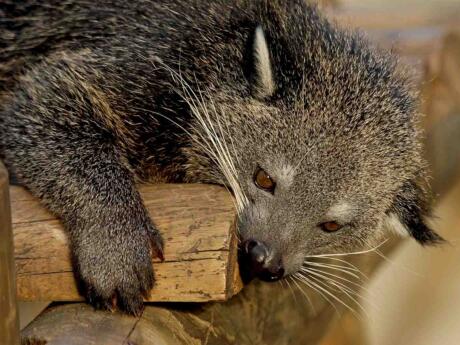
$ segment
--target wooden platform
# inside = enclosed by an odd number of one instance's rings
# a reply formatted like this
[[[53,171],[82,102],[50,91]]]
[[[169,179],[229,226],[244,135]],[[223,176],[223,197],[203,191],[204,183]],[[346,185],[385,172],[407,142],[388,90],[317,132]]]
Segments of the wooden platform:
[[[237,265],[237,240],[233,230],[235,214],[232,198],[226,190],[217,186],[168,184],[170,185],[145,185],[139,187],[144,202],[165,240],[165,262],[153,262],[157,281],[147,301],[220,301],[228,299],[242,288]],[[18,299],[24,301],[74,301],[81,300],[76,287],[69,257],[69,250],[66,234],[59,220],[39,204],[38,200],[21,187],[10,187],[11,203]]]

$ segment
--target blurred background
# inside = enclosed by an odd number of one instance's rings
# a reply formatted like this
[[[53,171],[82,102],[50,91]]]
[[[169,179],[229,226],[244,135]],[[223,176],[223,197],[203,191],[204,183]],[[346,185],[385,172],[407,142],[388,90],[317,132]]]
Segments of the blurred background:
[[[391,47],[401,56],[403,61],[415,69],[422,99],[421,110],[424,114],[423,124],[427,135],[425,149],[432,171],[432,184],[436,197],[434,228],[448,240],[449,244],[436,248],[422,248],[413,241],[402,241],[383,263],[372,278],[365,294],[364,304],[368,314],[360,324],[352,315],[344,316],[335,329],[324,341],[322,345],[343,344],[400,345],[449,345],[460,344],[460,117],[460,0],[369,0],[365,1],[351,0],[322,1],[320,3],[329,16],[341,24],[359,28],[380,46]]]

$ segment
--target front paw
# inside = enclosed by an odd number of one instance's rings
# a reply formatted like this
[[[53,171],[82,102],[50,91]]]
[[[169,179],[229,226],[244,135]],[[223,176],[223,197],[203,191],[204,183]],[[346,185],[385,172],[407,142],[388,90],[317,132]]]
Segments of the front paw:
[[[76,273],[80,283],[80,291],[90,304],[99,309],[113,310],[117,308],[130,314],[139,315],[143,309],[143,299],[154,286],[154,275],[152,263],[152,256],[163,258],[163,242],[158,232],[149,229],[148,231],[112,234],[105,236],[98,234],[97,238],[79,244],[74,253],[76,264]]]

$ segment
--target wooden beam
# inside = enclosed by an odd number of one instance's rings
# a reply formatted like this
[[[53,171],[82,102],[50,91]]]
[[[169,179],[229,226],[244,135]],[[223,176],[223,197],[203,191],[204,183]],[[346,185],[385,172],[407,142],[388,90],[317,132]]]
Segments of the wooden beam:
[[[237,265],[237,239],[233,230],[233,225],[235,213],[232,198],[226,190],[218,186],[185,184],[171,184],[167,185],[144,185],[139,187],[143,200],[153,219],[159,228],[165,241],[165,262],[153,261],[157,282],[147,301],[220,301],[228,299],[242,288]],[[76,288],[70,260],[67,236],[60,221],[50,213],[29,193],[24,188],[10,186],[13,230],[15,243],[15,261],[17,273],[17,290],[19,299],[23,301],[74,301],[81,300]]]
[[[50,307],[22,331],[21,335],[27,340],[43,340],[48,345],[97,345],[131,344],[154,345],[165,344],[188,345],[259,345],[318,344],[340,315],[347,311],[345,306],[329,297],[329,302],[319,293],[298,281],[294,282],[292,278],[279,283],[266,283],[255,280],[246,286],[243,291],[225,303],[166,303],[151,305],[147,304],[142,314],[138,317],[131,317],[118,312],[110,313],[94,310],[91,306],[81,303],[63,304]],[[375,253],[351,256],[346,259],[368,277],[383,260]],[[343,293],[333,290],[335,295],[360,313],[359,307]],[[387,255],[396,242],[387,242],[380,250]],[[340,271],[335,272],[342,279],[350,279],[350,275]],[[359,294],[359,285],[352,288]],[[354,320],[359,320],[359,316],[353,315]],[[333,344],[341,344],[340,340]]]
[[[19,325],[17,312],[15,284],[15,277],[13,257],[13,241],[11,229],[11,220],[8,185],[8,175],[3,165],[0,160],[0,339],[0,343],[15,345],[19,343]]]
[[[86,304],[76,303],[53,306],[49,308],[21,332],[23,339],[49,345],[113,345],[117,344],[156,345],[162,344],[189,345],[261,345],[316,344],[329,327],[335,311],[332,307],[315,296],[315,314],[299,290],[291,290],[279,284],[260,283],[250,285],[228,303],[183,304],[179,306],[167,303],[157,306],[147,305],[140,317],[134,317],[123,315],[118,312],[110,313],[95,310]]]

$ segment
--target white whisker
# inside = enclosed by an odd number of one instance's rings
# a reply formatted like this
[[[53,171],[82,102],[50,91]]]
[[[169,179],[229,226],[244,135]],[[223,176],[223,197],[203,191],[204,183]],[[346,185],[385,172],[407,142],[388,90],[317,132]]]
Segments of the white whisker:
[[[338,265],[323,263],[313,262],[307,261],[303,264],[312,267],[321,267],[333,270],[345,271],[347,275],[359,275],[359,279],[363,278],[367,279],[367,277],[360,271],[355,270],[357,269],[352,269],[348,267],[342,265]]]
[[[336,287],[355,303],[364,313],[368,316],[367,312],[361,304],[348,292],[333,281],[329,280],[326,279],[326,281]],[[360,314],[356,310],[346,303],[341,300],[337,297],[343,305],[347,307],[358,319],[362,320],[362,318]],[[326,282],[316,277],[312,276],[310,278],[314,280],[319,284],[322,284],[323,286],[327,286]]]
[[[320,258],[315,258],[314,257],[315,261],[311,261],[312,262],[322,264],[330,265],[334,266],[343,267],[344,269],[348,269],[352,271],[359,272],[360,272],[360,269],[356,266],[345,260],[337,258],[333,258],[324,257]],[[327,260],[338,261],[345,264],[346,266],[338,264],[339,263],[333,263],[317,261],[316,260],[321,260],[319,259]],[[306,260],[306,262],[310,262],[310,261]]]
[[[351,284],[357,287],[357,288],[367,292],[370,293],[370,291],[359,284],[353,282],[342,277],[325,272],[317,270],[313,271],[309,271],[308,274],[311,274],[316,275],[322,278],[335,283],[339,285],[350,293],[358,297],[367,301],[372,302],[367,298],[366,298],[357,291],[356,291],[352,289],[344,283],[333,278],[331,277],[334,277]]]
[[[298,283],[294,276],[293,275],[292,281],[306,298],[313,311],[313,314],[316,316],[317,313],[315,308],[309,296],[306,291],[304,291]]]
[[[382,259],[396,267],[402,270],[410,273],[413,274],[418,277],[424,277],[424,275],[411,269],[406,266],[402,265],[398,265],[397,263],[390,259],[381,252],[382,251],[376,250],[376,254],[380,256]]]
[[[200,88],[195,92],[179,73],[170,68],[160,61],[159,61],[171,74],[173,81],[179,82],[182,89],[180,94],[190,109],[192,114],[196,120],[196,124],[192,128],[193,134],[189,131],[185,131],[199,147],[208,155],[212,162],[216,164],[226,181],[220,181],[225,186],[229,185],[233,192],[236,202],[236,209],[239,216],[242,213],[245,207],[249,202],[238,181],[236,169],[226,141],[221,139],[227,137],[219,119],[224,114],[219,114],[212,99],[209,100],[210,107],[206,105],[203,93]],[[212,118],[208,109],[211,109],[214,115]],[[238,159],[234,149],[234,159]],[[233,140],[231,142],[234,148]]]
[[[339,256],[358,255],[369,253],[375,251],[383,245],[389,240],[387,239],[385,239],[385,240],[376,246],[370,249],[355,252],[343,253],[324,254],[314,255],[310,255],[306,257],[313,258],[332,257]]]
[[[314,284],[310,281],[304,276],[299,273],[292,275],[301,282],[308,286],[318,293],[319,294],[334,308],[338,315],[342,315],[341,314],[336,305],[319,289],[315,286],[317,284]]]
[[[297,305],[297,301],[294,290],[292,288],[288,280],[286,278],[286,282],[289,287],[289,289],[290,289],[295,302],[296,302]]]
[[[328,269],[342,272],[359,280],[361,279],[361,277],[355,273],[347,270],[341,267],[333,267],[316,263],[308,262],[303,265],[306,265],[300,269],[302,270],[306,267],[305,266],[315,267],[321,267],[326,268]]]
[[[359,318],[359,314],[356,310],[339,298],[334,294],[331,291],[327,290],[327,284],[319,279],[314,277],[308,277],[315,280],[315,282],[314,283],[311,279],[310,282],[311,284],[315,285],[319,288],[324,292],[326,293],[335,300],[344,306],[349,310],[356,316]]]
[[[316,272],[322,274],[324,274],[331,277],[334,277],[346,282],[363,289],[363,290],[367,289],[360,284],[352,281],[348,279],[332,273],[317,269],[311,268],[309,268],[303,271],[304,272]]]
[[[164,115],[159,113],[155,113],[155,115],[162,117],[171,122],[177,126],[190,136],[193,141],[205,151],[216,164],[220,164],[215,156],[214,152],[210,150],[206,147],[200,142],[186,129],[176,121]],[[232,203],[233,201],[236,210],[238,210],[239,209],[237,203],[235,202],[237,201],[232,198]],[[231,193],[226,184],[223,184],[226,189],[227,189],[229,193]],[[238,215],[240,214],[239,212]]]
[[[320,264],[324,263],[322,262],[315,261],[318,260],[328,260],[340,262],[350,267],[347,269],[349,269],[361,275],[365,278],[368,279],[368,277],[355,265],[345,260],[339,258],[331,257],[323,257],[319,258],[314,258],[315,260],[314,262],[317,263],[322,263]],[[306,262],[310,263],[311,262],[307,260],[304,262]],[[329,265],[329,263],[325,263],[323,264]],[[341,266],[345,269],[348,267],[346,267]],[[336,265],[339,266],[341,265]]]
[[[309,283],[310,284],[318,289],[324,293],[329,296],[334,300],[342,305],[343,305],[348,309],[354,312],[354,309],[350,307],[336,296],[324,287],[324,283],[322,284],[321,285],[316,282],[313,282],[313,281],[309,279],[308,281]],[[341,314],[337,307],[335,307],[335,309],[340,316],[341,316]]]

